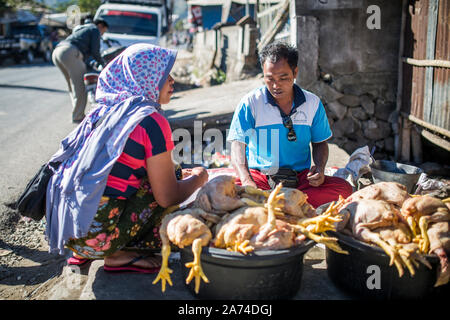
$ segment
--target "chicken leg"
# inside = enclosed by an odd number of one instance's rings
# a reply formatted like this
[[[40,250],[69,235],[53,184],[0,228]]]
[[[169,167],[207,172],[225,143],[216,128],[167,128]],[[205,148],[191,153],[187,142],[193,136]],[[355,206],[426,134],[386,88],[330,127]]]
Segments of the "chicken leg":
[[[209,281],[202,269],[200,260],[202,248],[202,241],[209,241],[209,239],[206,239],[206,234],[202,237],[194,240],[192,246],[192,251],[194,255],[194,260],[191,262],[185,264],[186,267],[191,269],[186,280],[186,284],[189,284],[195,277],[195,292],[198,294],[200,286],[200,281],[202,278],[204,282],[209,283]]]
[[[414,237],[416,237],[418,236],[417,229],[417,225],[415,220],[413,216],[409,216],[406,218],[408,225],[412,232]]]
[[[240,252],[244,254],[245,255],[250,252],[254,251],[254,247],[249,245],[250,243],[250,241],[248,239],[242,242],[242,243],[238,241],[236,242],[235,243],[233,248],[227,247],[228,252],[229,251],[236,252]]]
[[[168,260],[171,252],[169,240],[165,241],[166,240],[161,239],[163,243],[162,248],[162,262],[160,270],[156,278],[155,279],[152,283],[152,284],[156,284],[159,280],[161,280],[162,290],[162,292],[165,292],[166,287],[166,283],[167,281],[171,287],[173,285],[171,279],[170,275],[174,271],[168,267]]]
[[[363,240],[376,244],[384,250],[386,254],[390,257],[390,261],[389,265],[395,264],[397,268],[400,277],[402,277],[404,272],[403,270],[401,257],[400,259],[399,254],[395,248],[391,246],[380,238],[379,234],[372,232],[366,228],[361,228],[360,235]]]
[[[279,192],[282,187],[282,183],[279,183],[276,187],[270,194],[267,202],[268,214],[268,218],[267,222],[261,229],[256,239],[257,242],[261,242],[268,237],[269,233],[274,230],[275,230],[276,226],[276,218],[275,209],[278,202],[280,200],[283,198],[283,195],[278,195]]]
[[[405,250],[400,247],[397,251],[398,251],[400,259],[407,268],[409,271],[411,276],[413,277],[415,274],[415,270],[413,264],[414,263],[418,268],[418,264],[411,258],[409,253]]]
[[[412,249],[412,250],[407,248],[407,244],[406,246],[399,244],[398,243],[396,248],[403,262],[407,267],[412,277],[413,276],[415,275],[414,265],[417,269],[419,266],[419,262],[426,266],[427,268],[432,269],[432,267],[430,263],[419,253],[418,253],[416,249]]]
[[[308,230],[308,229],[301,225],[295,225],[289,224],[289,225],[297,230],[308,238],[318,243],[322,243],[323,244],[330,249],[338,253],[345,254],[349,254],[348,251],[342,249],[337,243],[338,238],[320,236]]]
[[[236,188],[238,193],[240,194],[244,193],[245,194],[252,195],[263,196],[266,198],[268,198],[270,196],[270,192],[268,191],[257,188],[250,186],[238,186],[237,184]]]
[[[345,200],[342,198],[336,203],[334,202],[330,204],[326,211],[322,214],[316,217],[298,220],[298,224],[299,224],[305,227],[310,231],[316,233],[320,233],[331,230],[334,231],[336,229],[333,223],[337,223],[342,221],[342,217],[337,214],[339,209],[342,205]]]
[[[427,231],[428,227],[429,216],[423,216],[419,218],[419,227],[421,234],[421,239],[419,243],[419,248],[422,253],[428,253],[430,246],[430,241],[428,237]]]

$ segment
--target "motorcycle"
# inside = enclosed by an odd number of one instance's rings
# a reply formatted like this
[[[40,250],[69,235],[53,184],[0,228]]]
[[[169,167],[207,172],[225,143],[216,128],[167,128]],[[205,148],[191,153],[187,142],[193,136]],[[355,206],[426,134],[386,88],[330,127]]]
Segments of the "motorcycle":
[[[88,72],[84,74],[84,83],[89,103],[92,105],[96,104],[95,97],[95,93],[97,85],[99,75],[102,69],[94,59],[92,59],[87,63],[88,67]],[[101,55],[106,64],[110,62],[124,50],[127,48],[121,45],[117,40],[109,39],[102,39],[103,46],[108,47],[102,51]]]

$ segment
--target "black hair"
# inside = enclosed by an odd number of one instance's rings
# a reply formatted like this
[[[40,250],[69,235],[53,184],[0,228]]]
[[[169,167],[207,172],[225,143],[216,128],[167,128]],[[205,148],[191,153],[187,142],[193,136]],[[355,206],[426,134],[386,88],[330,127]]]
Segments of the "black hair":
[[[105,20],[98,18],[96,19],[95,19],[93,23],[98,26],[100,24],[102,24],[104,27],[109,28],[109,27],[108,23]]]
[[[283,59],[286,59],[288,64],[291,68],[293,72],[297,66],[298,60],[298,53],[297,48],[284,42],[278,41],[269,44],[264,47],[259,54],[259,58],[260,62],[262,68],[267,59],[271,62],[275,63]]]

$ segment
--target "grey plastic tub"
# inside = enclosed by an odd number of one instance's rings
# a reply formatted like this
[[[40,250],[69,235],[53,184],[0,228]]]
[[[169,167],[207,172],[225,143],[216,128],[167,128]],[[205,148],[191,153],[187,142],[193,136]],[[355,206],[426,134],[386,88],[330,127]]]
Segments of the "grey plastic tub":
[[[370,165],[371,170],[373,179],[375,183],[386,181],[387,182],[397,182],[401,184],[406,186],[409,193],[413,193],[417,182],[420,176],[423,172],[423,170],[417,167],[413,166],[386,160],[377,160]]]
[[[222,300],[267,300],[290,299],[297,293],[301,286],[303,270],[303,256],[315,243],[308,239],[301,245],[283,250],[271,250],[257,251],[246,255],[212,247],[203,247],[201,258],[201,266],[210,283],[201,282],[198,295],[194,290],[194,278],[188,286],[190,292],[199,299]],[[185,263],[193,261],[193,255],[190,246],[180,249],[181,261],[181,267],[185,279],[191,269],[185,268]]]

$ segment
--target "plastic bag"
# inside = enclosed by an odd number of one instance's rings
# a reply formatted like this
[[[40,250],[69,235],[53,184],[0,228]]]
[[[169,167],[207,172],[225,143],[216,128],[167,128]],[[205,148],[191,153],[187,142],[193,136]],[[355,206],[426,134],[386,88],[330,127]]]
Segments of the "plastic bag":
[[[440,180],[431,178],[426,174],[422,172],[417,183],[417,188],[414,194],[420,195],[429,194],[436,197],[441,198],[447,198],[450,191],[450,184]]]
[[[353,187],[357,187],[359,178],[366,173],[370,172],[370,166],[373,162],[373,158],[369,150],[368,146],[364,146],[354,151],[350,157],[348,162],[344,168],[339,168],[333,175],[333,176],[342,178],[348,181]]]

